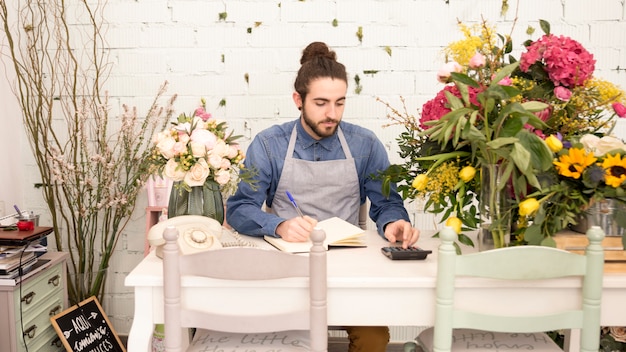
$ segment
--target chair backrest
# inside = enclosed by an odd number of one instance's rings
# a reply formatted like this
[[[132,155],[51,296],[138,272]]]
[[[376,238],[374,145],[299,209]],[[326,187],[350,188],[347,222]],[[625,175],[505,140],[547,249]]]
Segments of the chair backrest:
[[[309,330],[311,339],[311,350],[324,352],[327,348],[327,274],[326,251],[322,244],[326,235],[322,229],[316,229],[311,233],[312,247],[308,256],[292,254],[272,249],[245,247],[231,247],[180,256],[177,242],[178,230],[174,227],[166,227],[163,236],[166,242],[163,249],[165,345],[167,351],[178,351],[181,347],[181,328],[198,328],[237,333],[255,333],[291,330]],[[246,315],[246,309],[225,307],[220,302],[218,311],[213,311],[205,304],[187,305],[181,297],[181,281],[190,276],[229,280],[268,280],[299,277],[308,277],[308,290],[302,290],[310,305],[305,307],[295,305],[292,310],[284,310],[261,315]],[[245,298],[260,305],[265,304],[255,296],[255,292],[250,292]],[[206,300],[215,299],[218,303],[222,297],[202,297]]]
[[[449,351],[452,341],[452,329],[457,328],[469,328],[489,331],[523,333],[550,331],[561,329],[581,329],[581,351],[599,351],[600,305],[603,275],[604,253],[601,244],[605,233],[598,227],[591,227],[587,233],[589,244],[584,255],[576,254],[555,248],[540,246],[517,246],[461,255],[457,255],[454,245],[457,235],[453,229],[447,227],[440,231],[441,244],[438,251],[437,294],[434,333],[434,351]],[[535,280],[550,279],[571,276],[578,276],[582,278],[582,300],[581,304],[568,310],[523,316],[508,316],[502,311],[492,314],[481,312],[478,306],[475,312],[460,308],[454,305],[455,283],[457,276],[465,276],[505,280]],[[531,300],[525,304],[532,304]]]

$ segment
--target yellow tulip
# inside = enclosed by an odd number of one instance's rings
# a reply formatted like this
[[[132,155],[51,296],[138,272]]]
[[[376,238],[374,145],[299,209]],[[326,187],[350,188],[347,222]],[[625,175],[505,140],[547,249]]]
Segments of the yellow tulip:
[[[561,140],[559,140],[556,136],[552,135],[551,135],[545,139],[545,141],[550,150],[555,153],[559,152],[563,147]]]
[[[476,173],[476,169],[472,166],[465,166],[460,170],[459,175],[460,179],[464,181],[466,183],[470,182],[474,177]]]
[[[528,216],[532,216],[538,209],[540,205],[538,201],[534,198],[528,198],[520,203],[519,206],[519,215],[524,217]]]
[[[428,182],[428,177],[424,174],[420,174],[414,179],[411,186],[419,191],[423,191],[426,187]]]
[[[450,227],[458,234],[462,233],[461,232],[462,222],[459,218],[455,217],[451,217],[446,220],[445,225]]]

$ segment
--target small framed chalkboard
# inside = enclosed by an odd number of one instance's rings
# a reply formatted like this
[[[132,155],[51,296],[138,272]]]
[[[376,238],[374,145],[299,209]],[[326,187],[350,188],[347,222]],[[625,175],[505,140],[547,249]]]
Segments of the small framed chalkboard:
[[[77,352],[94,351],[121,352],[126,352],[126,351],[118,336],[115,332],[107,316],[103,311],[99,302],[95,296],[89,298],[50,318],[51,322],[67,351]]]

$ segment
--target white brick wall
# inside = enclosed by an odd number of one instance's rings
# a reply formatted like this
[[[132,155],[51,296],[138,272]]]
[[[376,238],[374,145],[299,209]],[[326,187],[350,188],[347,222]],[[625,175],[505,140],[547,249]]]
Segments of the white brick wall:
[[[110,23],[106,36],[114,65],[107,86],[117,108],[120,104],[137,105],[140,111],[145,111],[159,85],[167,79],[170,83],[169,93],[179,95],[176,106],[181,111],[193,111],[200,97],[205,97],[213,114],[228,120],[237,131],[249,138],[267,126],[294,118],[298,113],[291,100],[292,87],[302,49],[311,41],[324,41],[336,49],[340,61],[346,64],[350,76],[346,119],[374,129],[388,147],[392,161],[398,161],[394,139],[399,131],[399,127],[381,128],[387,123],[385,107],[374,99],[380,97],[399,107],[399,95],[405,96],[410,111],[414,111],[441,88],[434,75],[442,62],[441,47],[460,37],[455,21],[479,22],[482,16],[497,23],[502,32],[509,29],[515,16],[515,1],[509,0],[511,7],[505,17],[500,17],[500,0],[469,1],[465,0],[370,0],[243,0],[239,1],[195,0],[108,0],[105,17]],[[552,23],[552,33],[569,35],[583,43],[594,54],[597,61],[597,74],[626,88],[626,35],[625,6],[623,0],[599,0],[591,7],[588,0],[523,0],[520,5],[514,43],[519,51],[528,24],[536,28],[535,39],[539,34],[538,19],[545,19]],[[145,220],[143,210],[147,203],[145,193],[139,200],[137,209],[120,242],[111,267],[104,304],[119,334],[125,334],[129,331],[133,310],[132,292],[123,286],[124,277],[142,258]],[[16,203],[42,214],[42,224],[47,219],[39,191],[32,187],[39,178],[23,134],[1,138],[0,143],[4,150],[15,150],[15,145],[23,146],[21,153],[4,153],[0,176],[0,215]],[[16,128],[20,122],[8,81],[2,80],[0,86],[3,127]],[[422,228],[433,228],[433,217],[416,214],[415,223]],[[360,75],[362,90],[360,95],[354,94],[354,75]],[[419,211],[421,204],[409,204],[411,211]],[[363,33],[362,43],[355,34],[360,26]],[[0,35],[0,49],[4,53],[5,39]],[[4,77],[7,68],[0,64],[0,75]],[[218,109],[218,102],[226,99],[226,106]],[[228,14],[225,20],[217,19],[221,12]],[[364,74],[364,70],[376,70],[377,74]],[[391,57],[383,49],[388,46],[392,49]],[[624,137],[624,125],[618,127]]]

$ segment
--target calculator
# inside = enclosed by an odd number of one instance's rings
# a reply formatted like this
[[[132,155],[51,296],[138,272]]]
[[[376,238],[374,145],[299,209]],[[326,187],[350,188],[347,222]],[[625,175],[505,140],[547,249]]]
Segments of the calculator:
[[[382,247],[381,251],[384,255],[390,259],[395,260],[425,260],[428,254],[433,252],[430,250],[425,250],[418,247],[409,247],[405,249],[400,246],[395,246],[391,247]]]

